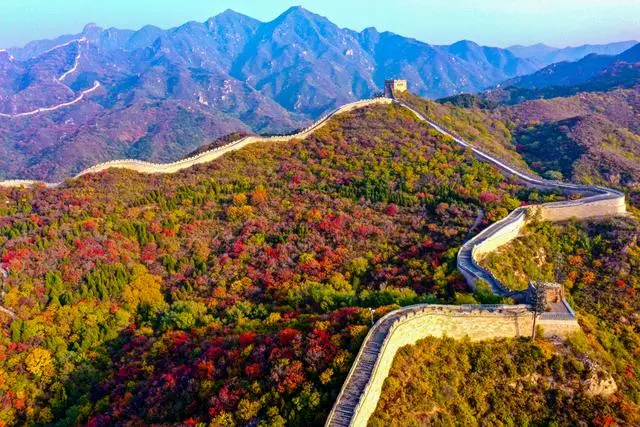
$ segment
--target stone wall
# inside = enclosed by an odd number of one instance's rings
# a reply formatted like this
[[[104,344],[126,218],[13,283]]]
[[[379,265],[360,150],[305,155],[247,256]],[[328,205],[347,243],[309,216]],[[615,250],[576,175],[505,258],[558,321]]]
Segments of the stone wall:
[[[455,306],[415,306],[405,308],[386,316],[374,325],[364,342],[327,422],[327,426],[364,426],[375,409],[385,380],[398,349],[427,336],[462,338],[467,336],[474,341],[502,337],[514,337],[530,334],[533,317],[527,306],[490,307],[486,306],[465,307]],[[625,195],[610,189],[547,181],[527,176],[454,136],[436,124],[429,121],[407,104],[399,103],[439,132],[450,137],[461,146],[468,148],[481,160],[493,164],[506,174],[511,175],[532,187],[547,189],[561,189],[567,194],[587,195],[582,199],[517,209],[506,218],[488,228],[465,244],[458,254],[458,266],[471,285],[479,278],[488,280],[494,287],[494,291],[504,294],[509,291],[476,263],[476,259],[516,238],[528,220],[527,210],[539,209],[541,220],[562,221],[573,217],[582,218],[626,214]],[[345,105],[314,124],[306,130],[295,135],[264,138],[248,137],[184,160],[167,164],[156,164],[135,160],[122,160],[104,163],[88,169],[77,176],[113,168],[125,168],[144,173],[173,173],[198,164],[209,162],[227,153],[257,142],[284,142],[293,139],[303,139],[322,127],[333,115],[376,104],[390,104],[393,100],[386,98],[378,98]],[[546,335],[564,336],[580,329],[568,304],[569,314],[544,313],[540,321]],[[25,186],[39,184],[34,181],[0,181],[0,186]],[[55,187],[58,183],[44,185]]]
[[[410,345],[427,336],[462,338],[466,336],[473,340],[530,335],[534,316],[527,306],[511,306],[498,309],[484,306],[468,307],[441,306],[437,307],[408,307],[388,315],[373,326],[363,344],[340,394],[327,420],[326,426],[365,426],[371,414],[375,411],[383,385],[398,349],[406,345]],[[513,168],[492,156],[474,147],[427,119],[409,105],[400,101],[399,103],[439,132],[450,137],[462,147],[470,149],[479,160],[492,164],[505,174],[514,177],[525,185],[541,189],[558,189],[567,195],[579,194],[582,199],[518,208],[502,220],[494,224],[463,245],[458,254],[458,267],[471,286],[479,279],[487,280],[497,294],[509,295],[510,291],[489,272],[479,266],[476,259],[517,238],[522,229],[536,212],[542,220],[562,221],[575,217],[580,219],[626,214],[625,197],[623,193],[606,188],[550,181],[532,177]],[[575,314],[564,299],[566,311],[555,313],[544,313],[539,320],[544,336],[564,336],[580,330]]]
[[[626,206],[624,194],[612,193],[613,197],[608,198],[594,199],[582,201],[578,200],[573,203],[553,203],[540,206],[541,220],[554,222],[565,221],[572,218],[584,219],[611,216],[621,216],[626,214]]]
[[[458,339],[467,337],[473,341],[478,341],[496,338],[507,338],[531,335],[533,316],[528,306],[423,306],[398,310],[384,317],[393,319],[380,346],[378,356],[368,380],[353,411],[353,415],[348,425],[355,426],[366,426],[369,418],[377,406],[384,382],[388,375],[398,350],[404,346],[411,345],[428,336],[441,337],[445,336]],[[545,335],[565,336],[580,329],[574,317],[573,319],[540,319],[539,323],[543,328]],[[361,352],[366,350],[372,339],[379,331],[374,327],[363,344]],[[327,421],[327,426],[344,425],[337,421],[336,407]],[[383,318],[375,325],[383,325],[387,319]],[[359,368],[354,364],[350,377]]]
[[[93,173],[98,173],[113,168],[127,169],[146,174],[171,174],[191,167],[198,164],[208,163],[228,153],[258,142],[284,142],[296,139],[304,139],[324,126],[334,116],[340,114],[373,105],[387,105],[393,102],[388,98],[375,98],[373,99],[363,100],[344,105],[318,120],[305,130],[295,134],[268,137],[250,136],[213,149],[189,158],[169,163],[159,164],[133,159],[115,160],[95,165],[77,174],[74,178]],[[37,185],[44,185],[51,188],[59,186],[63,183],[43,183],[33,180],[9,180],[0,182],[0,187],[25,187]]]
[[[492,228],[488,229],[487,238],[473,248],[472,255],[475,261],[487,254],[492,252],[499,247],[508,243],[518,237],[522,229],[527,224],[526,215],[526,209],[517,209],[504,219],[494,224]]]
[[[469,242],[473,245],[472,252],[473,261],[477,264],[478,260],[518,237],[525,226],[536,216],[542,221],[560,222],[574,218],[579,219],[586,219],[611,216],[622,216],[626,214],[626,205],[624,195],[612,194],[612,197],[601,197],[595,196],[580,200],[552,203],[516,209],[506,218],[494,224]]]

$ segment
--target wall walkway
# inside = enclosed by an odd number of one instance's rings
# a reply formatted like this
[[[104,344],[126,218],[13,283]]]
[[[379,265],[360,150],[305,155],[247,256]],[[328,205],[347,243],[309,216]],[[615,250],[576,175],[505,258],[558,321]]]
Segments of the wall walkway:
[[[326,426],[365,426],[369,418],[376,408],[384,382],[389,373],[397,351],[405,345],[411,345],[428,336],[459,338],[468,337],[474,341],[505,337],[531,336],[533,315],[528,306],[523,305],[511,306],[492,305],[465,306],[418,305],[397,310],[388,314],[378,321],[366,337],[327,421]],[[543,325],[546,334],[563,336],[580,328],[575,321],[557,321]]]

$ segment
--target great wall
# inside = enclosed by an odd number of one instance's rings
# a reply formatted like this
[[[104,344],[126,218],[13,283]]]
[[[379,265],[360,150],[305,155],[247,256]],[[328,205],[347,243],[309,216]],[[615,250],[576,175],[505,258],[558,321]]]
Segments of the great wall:
[[[38,109],[26,112],[13,114],[0,113],[0,118],[6,118],[10,119],[21,118],[31,116],[38,114],[51,112],[55,111],[71,106],[80,102],[88,95],[95,91],[101,87],[101,83],[95,80],[92,87],[85,90],[81,91],[77,97],[70,101],[56,105],[55,106],[38,108]]]
[[[74,178],[112,168],[124,168],[147,174],[169,174],[217,159],[225,154],[259,142],[284,142],[295,139],[303,139],[322,127],[335,115],[373,105],[397,104],[409,110],[420,120],[474,154],[480,160],[490,163],[506,174],[529,186],[544,189],[560,189],[566,194],[582,195],[580,199],[519,208],[502,220],[495,223],[464,244],[457,256],[458,268],[472,288],[479,279],[490,283],[495,293],[502,295],[512,295],[511,291],[478,264],[478,257],[490,252],[516,238],[536,211],[542,220],[563,221],[573,217],[581,219],[626,214],[625,194],[602,187],[578,185],[538,179],[516,170],[454,135],[428,119],[405,102],[391,98],[377,98],[352,103],[339,108],[316,122],[307,129],[294,135],[267,137],[250,136],[192,157],[168,164],[157,164],[136,160],[117,160],[96,165],[79,173]],[[363,343],[331,412],[325,426],[365,426],[376,407],[386,378],[398,349],[428,336],[461,338],[467,336],[473,341],[501,337],[528,336],[532,328],[533,313],[528,305],[499,306],[476,305],[470,306],[417,305],[405,307],[387,314],[372,327]],[[575,315],[564,299],[556,311],[543,314],[538,322],[543,328],[546,335],[565,336],[580,329]],[[0,181],[0,187],[13,187],[42,185],[52,188],[63,184],[24,180]]]
[[[265,137],[255,136],[248,136],[225,145],[217,147],[197,155],[170,163],[158,164],[134,159],[116,160],[101,163],[84,170],[76,175],[72,179],[78,178],[87,174],[98,173],[107,169],[116,168],[126,169],[147,174],[169,174],[178,172],[196,165],[210,162],[230,152],[235,151],[252,144],[262,142],[284,142],[296,139],[304,139],[324,126],[333,116],[367,106],[390,104],[394,101],[387,98],[375,98],[373,99],[357,101],[343,106],[337,109],[318,120],[306,129],[292,135],[285,135]],[[59,187],[64,182],[54,183],[48,183],[32,180],[8,180],[0,182],[0,187],[13,187],[41,185],[51,188]]]
[[[6,113],[0,113],[0,118],[13,119],[22,118],[55,111],[74,105],[82,101],[85,97],[101,87],[101,83],[95,80],[92,87],[79,92],[79,95],[72,100],[52,106],[39,108],[26,112],[10,114]],[[78,48],[72,67],[68,70],[64,72],[58,77],[55,80],[73,94],[74,94],[73,90],[63,83],[67,77],[77,71],[82,56],[81,45],[89,43],[86,37],[81,37],[83,38],[71,40],[63,44],[54,47],[46,51],[44,55],[55,50],[72,44],[77,42]]]
[[[378,403],[384,381],[388,375],[396,353],[403,345],[410,345],[427,336],[461,338],[466,336],[477,341],[494,338],[528,336],[532,330],[533,314],[528,305],[506,306],[418,306],[402,308],[386,315],[373,326],[364,341],[326,423],[327,427],[366,426]],[[516,238],[527,223],[535,216],[542,220],[563,221],[573,218],[585,219],[598,217],[626,215],[625,193],[601,187],[578,185],[538,179],[516,170],[454,135],[428,119],[405,102],[395,101],[409,110],[419,119],[465,148],[470,149],[478,159],[492,164],[506,174],[529,186],[542,189],[559,189],[568,194],[586,196],[580,199],[519,208],[502,220],[495,223],[465,243],[458,253],[457,265],[470,287],[474,288],[477,280],[485,280],[497,295],[511,296],[515,294],[490,273],[478,265],[479,258]],[[552,312],[543,313],[538,323],[543,329],[546,336],[564,336],[580,330],[575,314],[565,299],[561,299]]]

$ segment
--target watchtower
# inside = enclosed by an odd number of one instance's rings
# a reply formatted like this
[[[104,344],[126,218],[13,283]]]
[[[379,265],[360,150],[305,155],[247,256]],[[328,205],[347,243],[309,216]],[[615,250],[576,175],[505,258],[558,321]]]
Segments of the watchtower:
[[[406,80],[400,80],[395,79],[391,80],[385,80],[385,97],[393,98],[395,94],[406,92],[408,89],[408,85]]]
[[[565,298],[565,293],[563,285],[556,283],[545,282],[541,283],[531,281],[529,285],[527,292],[527,303],[531,303],[533,299],[533,295],[536,291],[536,287],[543,286],[547,305],[552,308],[557,304],[562,304]]]

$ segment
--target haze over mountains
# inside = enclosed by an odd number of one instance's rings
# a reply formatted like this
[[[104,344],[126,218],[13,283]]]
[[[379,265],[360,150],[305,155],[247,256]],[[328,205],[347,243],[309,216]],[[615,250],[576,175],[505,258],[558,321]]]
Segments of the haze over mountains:
[[[480,97],[493,102],[513,104],[532,99],[545,99],[572,96],[581,92],[597,92],[637,87],[640,82],[640,44],[636,44],[629,49],[617,55],[605,55],[591,54],[575,62],[562,62],[550,65],[530,75],[520,76],[509,80],[500,85],[496,90],[491,90],[480,95]]]
[[[528,46],[516,45],[506,48],[519,58],[528,59],[533,61],[541,66],[546,66],[554,63],[566,61],[576,61],[590,54],[609,55],[616,55],[621,53],[637,44],[636,40],[627,41],[596,45],[590,44],[586,44],[581,46],[560,48],[552,47],[541,43]]]
[[[562,62],[551,65],[537,72],[530,75],[515,78],[505,83],[505,86],[514,86],[531,89],[548,87],[553,86],[566,86],[582,84],[604,74],[614,74],[614,69],[622,63],[631,64],[640,62],[640,44],[637,44],[617,55],[605,55],[591,54],[575,62]]]
[[[193,21],[167,31],[149,25],[137,31],[101,28],[90,23],[81,34],[62,36],[54,40],[34,41],[23,47],[0,52],[0,178],[62,179],[98,162],[121,158],[136,158],[154,161],[172,161],[233,131],[272,133],[291,132],[343,103],[373,96],[380,91],[386,78],[399,77],[409,80],[412,91],[427,97],[435,98],[466,92],[477,92],[540,69],[540,58],[520,58],[510,50],[483,46],[465,40],[448,46],[437,46],[372,28],[360,32],[339,28],[328,20],[299,7],[293,7],[272,21],[264,23],[229,10],[202,23]],[[29,114],[39,109],[47,109],[45,113]]]

